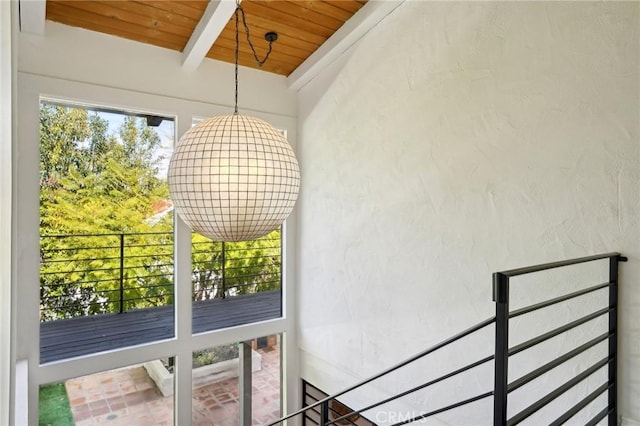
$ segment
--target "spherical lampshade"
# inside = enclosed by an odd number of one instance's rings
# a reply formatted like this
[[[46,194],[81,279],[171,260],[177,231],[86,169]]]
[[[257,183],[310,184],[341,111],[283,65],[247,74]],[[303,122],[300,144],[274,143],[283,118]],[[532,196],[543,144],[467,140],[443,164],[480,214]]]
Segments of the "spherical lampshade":
[[[265,121],[255,118],[236,114],[214,117],[199,123],[184,134],[174,151],[169,166],[168,177],[169,189],[176,211],[192,230],[217,241],[243,241],[255,239],[277,229],[293,210],[298,194],[300,179],[299,167],[293,150],[281,133]]]

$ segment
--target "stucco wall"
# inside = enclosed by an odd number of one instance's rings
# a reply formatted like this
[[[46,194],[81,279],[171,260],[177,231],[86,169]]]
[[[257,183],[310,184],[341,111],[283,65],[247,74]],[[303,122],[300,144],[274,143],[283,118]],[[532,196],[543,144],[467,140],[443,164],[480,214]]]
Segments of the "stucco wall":
[[[622,268],[620,323],[620,414],[640,420],[640,320],[639,255],[640,172],[639,3],[510,3],[406,2],[299,93],[299,156],[303,178],[298,220],[298,267],[301,368],[306,379],[332,393],[491,315],[491,273],[498,270],[611,251],[620,251],[631,258]],[[478,406],[463,413],[464,422],[484,422],[487,406]],[[492,371],[484,371],[467,383],[479,390]],[[390,392],[404,384],[389,382],[375,392]],[[435,362],[445,362],[461,353],[477,351],[468,347]]]

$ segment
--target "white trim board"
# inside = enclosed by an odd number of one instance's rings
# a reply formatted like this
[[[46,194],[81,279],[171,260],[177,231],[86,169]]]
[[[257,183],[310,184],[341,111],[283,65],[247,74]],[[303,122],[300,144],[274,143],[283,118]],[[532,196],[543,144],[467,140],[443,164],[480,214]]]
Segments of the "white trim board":
[[[288,88],[297,91],[309,82],[320,72],[340,56],[403,3],[406,0],[370,0],[326,41],[294,71],[287,77]]]

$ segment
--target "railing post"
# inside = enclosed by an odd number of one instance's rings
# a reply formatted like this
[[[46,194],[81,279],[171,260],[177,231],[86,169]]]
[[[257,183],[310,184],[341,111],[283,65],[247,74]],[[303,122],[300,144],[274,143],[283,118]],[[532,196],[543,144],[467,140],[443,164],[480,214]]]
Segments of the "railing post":
[[[124,233],[120,233],[120,267],[119,271],[120,275],[119,284],[119,313],[124,313],[124,289],[123,285],[124,281],[124,238],[125,237]]]
[[[493,273],[493,299],[496,304],[495,343],[494,397],[494,426],[504,426],[507,422],[507,405],[508,395],[507,391],[508,379],[508,338],[509,332],[508,328],[509,302],[509,277],[501,273]]]
[[[320,426],[324,426],[328,424],[329,422],[329,400],[322,402],[320,406]]]
[[[611,285],[609,288],[609,348],[608,348],[611,361],[608,366],[608,383],[610,386],[608,393],[608,407],[611,410],[608,417],[608,425],[617,425],[617,316],[618,294],[618,263],[621,261],[627,261],[627,257],[618,256],[609,257],[609,281]]]
[[[224,240],[222,243],[222,299],[226,299],[226,246]]]

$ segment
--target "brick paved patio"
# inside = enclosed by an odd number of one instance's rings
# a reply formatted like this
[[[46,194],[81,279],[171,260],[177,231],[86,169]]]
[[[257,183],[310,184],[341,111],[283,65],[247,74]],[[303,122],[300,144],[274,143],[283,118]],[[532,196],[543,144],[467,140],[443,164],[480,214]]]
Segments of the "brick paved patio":
[[[66,381],[66,386],[76,426],[100,425],[125,426],[168,426],[173,424],[173,396],[163,397],[142,366],[136,366],[87,376]],[[238,426],[238,413],[239,409],[237,379],[230,379],[201,387],[193,390],[193,426]],[[253,373],[253,424],[262,425],[280,417],[280,358],[278,345],[269,348],[257,350],[262,356],[262,370]]]

